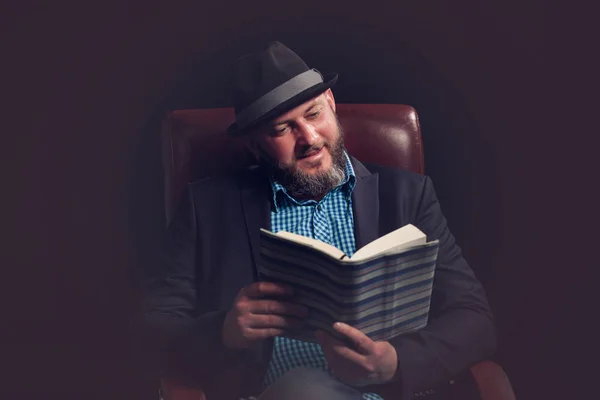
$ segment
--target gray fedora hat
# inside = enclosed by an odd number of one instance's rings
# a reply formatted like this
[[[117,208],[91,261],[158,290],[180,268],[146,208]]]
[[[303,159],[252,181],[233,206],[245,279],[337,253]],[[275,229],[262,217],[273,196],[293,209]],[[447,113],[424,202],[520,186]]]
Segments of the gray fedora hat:
[[[261,51],[243,56],[235,61],[233,71],[233,93],[236,121],[226,130],[230,134],[238,136],[269,121],[320,94],[334,85],[337,80],[337,73],[322,74],[315,69],[310,69],[304,61],[294,52],[279,42],[271,42],[266,48]]]

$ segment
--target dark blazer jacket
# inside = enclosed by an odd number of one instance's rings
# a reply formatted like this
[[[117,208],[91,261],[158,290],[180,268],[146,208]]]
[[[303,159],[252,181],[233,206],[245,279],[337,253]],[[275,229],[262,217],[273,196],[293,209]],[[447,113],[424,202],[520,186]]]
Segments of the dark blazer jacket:
[[[267,340],[251,350],[229,351],[221,343],[221,331],[224,319],[239,290],[257,279],[256,261],[259,256],[259,227],[270,228],[270,183],[259,167],[247,170],[237,176],[209,178],[189,185],[164,238],[161,269],[150,274],[147,280],[144,311],[141,318],[145,348],[157,354],[162,374],[185,384],[202,388],[210,399],[237,399],[241,396],[257,395],[270,358],[273,340]],[[373,165],[364,165],[352,158],[357,180],[353,195],[356,244],[358,248],[387,233],[410,222],[424,232],[429,240],[440,239],[440,247],[434,281],[429,323],[426,328],[418,332],[400,336],[390,341],[398,352],[398,376],[393,382],[368,387],[364,390],[378,392],[388,399],[410,399],[414,393],[445,383],[475,363],[491,356],[495,349],[495,333],[493,321],[483,288],[462,256],[443,216],[430,179],[410,172]]]

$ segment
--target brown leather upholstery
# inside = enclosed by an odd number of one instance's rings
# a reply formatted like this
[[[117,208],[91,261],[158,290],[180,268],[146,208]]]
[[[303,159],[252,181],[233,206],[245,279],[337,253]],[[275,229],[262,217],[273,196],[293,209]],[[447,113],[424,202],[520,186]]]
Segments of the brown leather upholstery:
[[[165,196],[167,217],[170,216],[186,183],[208,176],[237,169],[250,164],[253,159],[243,149],[240,142],[227,136],[224,129],[233,121],[233,109],[229,108],[198,110],[180,110],[169,113],[163,125],[163,161],[165,173]],[[362,161],[403,168],[420,173],[424,171],[423,151],[418,116],[413,108],[403,105],[361,105],[337,104],[338,115],[345,134],[346,147],[350,153]],[[485,361],[472,367],[470,371],[477,384],[481,400],[515,400],[511,386],[503,370],[496,364],[490,361]],[[207,400],[201,391],[184,387],[172,381],[162,380],[163,400]],[[455,396],[450,396],[450,400],[455,400]],[[460,400],[471,400],[469,397]],[[418,396],[428,396],[424,393]]]
[[[180,110],[169,113],[164,124],[163,158],[165,173],[165,197],[167,217],[170,216],[186,183],[219,173],[235,170],[252,163],[252,158],[243,148],[239,140],[229,137],[225,132],[226,127],[233,121],[234,113],[232,108],[197,110]],[[413,108],[405,105],[337,104],[338,115],[345,134],[345,142],[348,152],[362,161],[408,169],[420,173],[424,171],[423,151],[418,116]]]

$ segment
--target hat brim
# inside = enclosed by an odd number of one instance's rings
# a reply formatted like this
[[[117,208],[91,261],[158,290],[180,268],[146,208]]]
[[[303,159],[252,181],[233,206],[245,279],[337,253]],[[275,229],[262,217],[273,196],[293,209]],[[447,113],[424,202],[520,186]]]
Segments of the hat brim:
[[[324,76],[324,82],[315,85],[280,104],[265,114],[256,119],[246,126],[242,128],[238,127],[236,122],[232,123],[227,129],[227,133],[233,136],[240,136],[264,124],[282,114],[302,104],[319,95],[331,87],[337,82],[338,76],[336,73],[326,73]]]

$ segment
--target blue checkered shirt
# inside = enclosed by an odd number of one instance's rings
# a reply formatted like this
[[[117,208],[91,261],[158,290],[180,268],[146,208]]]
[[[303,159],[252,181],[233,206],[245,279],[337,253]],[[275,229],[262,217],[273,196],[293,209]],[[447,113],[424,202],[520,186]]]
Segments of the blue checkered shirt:
[[[351,193],[356,183],[356,177],[348,155],[346,153],[345,178],[340,185],[329,192],[320,201],[310,200],[297,201],[288,194],[285,188],[276,181],[272,181],[273,204],[271,210],[271,231],[276,232],[283,230],[314,238],[333,245],[342,250],[347,256],[352,256],[356,249],[354,234],[354,222]],[[286,372],[296,367],[309,367],[329,370],[324,354],[319,344],[306,342],[282,337],[275,337],[272,356],[264,383],[265,387],[271,384]],[[372,393],[363,394],[363,400],[383,400],[379,395]]]

